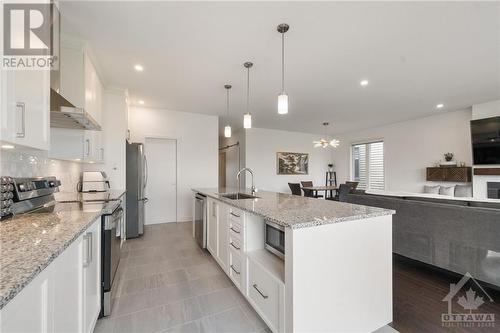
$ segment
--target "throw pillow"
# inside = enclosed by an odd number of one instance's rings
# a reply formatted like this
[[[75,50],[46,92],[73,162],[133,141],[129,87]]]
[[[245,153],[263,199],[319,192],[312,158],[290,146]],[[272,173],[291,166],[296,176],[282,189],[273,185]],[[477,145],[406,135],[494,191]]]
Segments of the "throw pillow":
[[[455,197],[471,197],[473,196],[472,191],[472,186],[470,185],[456,185],[455,190]]]
[[[440,187],[439,185],[433,186],[425,185],[424,188],[424,193],[429,194],[439,194]]]
[[[450,196],[454,196],[455,194],[455,186],[451,186],[447,187],[445,186],[441,186],[439,190],[439,194],[441,195]]]

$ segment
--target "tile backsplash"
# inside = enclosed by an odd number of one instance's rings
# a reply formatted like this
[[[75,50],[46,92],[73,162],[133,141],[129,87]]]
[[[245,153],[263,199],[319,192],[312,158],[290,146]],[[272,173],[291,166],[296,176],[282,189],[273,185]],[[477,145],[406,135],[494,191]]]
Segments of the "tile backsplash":
[[[82,167],[80,163],[51,159],[47,157],[47,152],[39,151],[28,151],[6,150],[0,150],[0,176],[23,177],[52,176],[56,176],[61,182],[60,191],[75,191],[80,178]]]

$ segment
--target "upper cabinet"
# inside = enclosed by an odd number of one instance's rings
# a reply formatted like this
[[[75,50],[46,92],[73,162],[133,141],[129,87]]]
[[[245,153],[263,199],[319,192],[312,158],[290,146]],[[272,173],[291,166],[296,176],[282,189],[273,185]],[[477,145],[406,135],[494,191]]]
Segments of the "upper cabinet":
[[[103,94],[104,88],[94,64],[91,59],[87,45],[83,41],[61,34],[60,60],[60,71],[58,93],[77,108],[82,110],[89,115],[102,129],[102,120]],[[103,162],[105,156],[101,131],[70,129],[53,127],[51,136],[50,157],[54,158],[87,162]]]
[[[8,144],[16,146],[21,146],[43,150],[48,150],[50,141],[50,131],[49,124],[50,120],[49,105],[50,71],[46,70],[1,70],[1,88],[0,109],[1,122],[0,140],[4,144]]]
[[[86,112],[99,124],[101,124],[102,102],[103,86],[95,67],[89,55],[88,49],[84,42],[62,35],[61,38],[61,48],[60,46],[61,58],[60,81],[59,93],[76,107],[82,109]]]

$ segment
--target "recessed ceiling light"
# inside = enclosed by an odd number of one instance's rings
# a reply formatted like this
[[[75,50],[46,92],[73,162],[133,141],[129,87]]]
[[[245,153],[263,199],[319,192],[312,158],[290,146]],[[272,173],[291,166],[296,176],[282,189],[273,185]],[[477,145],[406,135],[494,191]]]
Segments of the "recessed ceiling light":
[[[361,82],[360,80],[360,85],[363,86],[367,86],[369,83],[369,81],[367,80],[362,80]]]
[[[6,145],[2,145],[1,148],[6,149],[12,149],[16,148],[12,145],[10,145],[4,144]]]
[[[139,72],[142,72],[144,69],[142,65],[138,64],[137,63],[134,67],[135,70]]]
[[[145,101],[144,103],[144,100],[140,100],[137,102],[141,105],[144,105]]]
[[[440,103],[441,104],[437,104],[436,107],[438,109],[440,109],[444,107],[444,104]]]

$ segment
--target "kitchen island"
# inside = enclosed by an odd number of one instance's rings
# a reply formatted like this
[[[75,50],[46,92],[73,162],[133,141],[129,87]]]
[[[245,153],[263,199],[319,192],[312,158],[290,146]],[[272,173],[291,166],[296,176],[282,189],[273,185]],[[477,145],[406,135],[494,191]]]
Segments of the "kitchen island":
[[[207,249],[273,332],[372,332],[392,322],[392,215],[395,211],[265,191],[255,193],[256,198],[228,198],[227,193],[237,193],[238,189],[193,189],[207,198]],[[266,223],[273,224],[284,231],[284,257],[280,258],[266,249]],[[243,190],[244,194],[251,195],[250,190]]]

